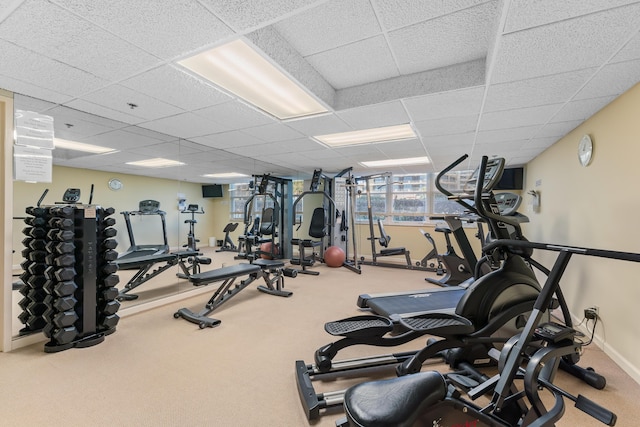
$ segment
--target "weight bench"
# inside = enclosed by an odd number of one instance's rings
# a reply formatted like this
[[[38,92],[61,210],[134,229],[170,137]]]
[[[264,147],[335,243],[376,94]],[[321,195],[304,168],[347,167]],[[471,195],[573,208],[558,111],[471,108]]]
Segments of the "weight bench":
[[[117,298],[119,301],[126,300],[135,300],[139,296],[127,293],[137,287],[175,265],[179,265],[185,276],[189,276],[200,272],[200,264],[211,264],[211,258],[200,257],[201,253],[194,251],[181,251],[179,252],[164,254],[158,254],[136,257],[129,257],[113,261],[121,269],[139,269],[120,292]],[[156,264],[165,262],[165,264],[149,272]],[[184,276],[179,274],[179,278]]]
[[[245,263],[191,275],[187,279],[195,286],[204,286],[214,282],[223,281],[202,310],[196,313],[186,308],[179,309],[174,315],[176,319],[181,317],[190,322],[198,324],[201,329],[218,326],[222,320],[207,317],[216,309],[241,291],[258,278],[262,277],[266,285],[261,285],[256,288],[260,291],[272,295],[284,297],[290,297],[292,292],[284,291],[284,276],[291,277],[296,277],[297,273],[296,269],[284,268],[284,262],[277,260],[256,259],[251,265]],[[234,285],[237,279],[244,276],[248,277]]]

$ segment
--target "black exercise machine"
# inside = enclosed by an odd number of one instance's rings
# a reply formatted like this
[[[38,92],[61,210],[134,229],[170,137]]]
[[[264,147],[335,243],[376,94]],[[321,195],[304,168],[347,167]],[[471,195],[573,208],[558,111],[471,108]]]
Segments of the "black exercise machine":
[[[187,250],[179,252],[163,254],[154,254],[146,256],[119,258],[113,262],[120,269],[138,269],[138,270],[119,293],[117,299],[121,301],[125,300],[127,301],[137,299],[139,295],[129,294],[129,292],[165,271],[177,265],[179,266],[183,274],[178,276],[183,278],[199,273],[201,264],[211,264],[211,258],[201,257],[199,252]],[[157,264],[163,264],[158,267],[154,269]]]
[[[119,258],[136,257],[147,255],[168,253],[169,249],[166,224],[166,212],[160,210],[160,202],[153,200],[143,200],[139,202],[139,210],[135,211],[125,211],[121,212],[125,219],[126,226],[130,243],[129,249],[121,254]],[[131,217],[136,216],[145,217],[154,215],[159,217],[162,225],[163,244],[145,244],[141,245],[137,244],[134,235],[131,221]]]
[[[266,284],[256,287],[260,291],[272,295],[284,297],[290,297],[292,292],[284,290],[284,276],[296,278],[297,270],[284,268],[284,262],[277,260],[256,259],[252,264],[240,264],[192,275],[186,278],[195,286],[202,286],[219,281],[223,282],[214,293],[202,310],[197,313],[183,307],[173,314],[175,318],[182,318],[188,321],[199,325],[201,329],[218,326],[221,320],[208,317],[212,312],[241,291],[258,278],[262,278]],[[238,284],[235,284],[236,280],[244,276],[248,276]]]
[[[372,298],[366,305],[375,312],[386,312],[386,315],[363,315],[326,323],[325,331],[342,339],[319,348],[314,354],[315,364],[308,365],[300,360],[296,362],[297,381],[300,398],[308,418],[312,419],[320,416],[320,410],[341,403],[344,392],[315,393],[312,383],[312,378],[365,368],[394,365],[399,375],[418,372],[426,359],[446,357],[446,361],[454,368],[464,363],[470,366],[486,361],[488,352],[495,345],[505,343],[510,336],[521,330],[540,293],[541,288],[527,260],[549,276],[549,271],[531,259],[532,250],[524,250],[508,246],[487,250],[488,256],[500,261],[500,267],[481,277],[465,290],[451,287],[422,292],[401,293],[387,297]],[[504,159],[491,159],[488,173],[486,161],[477,169],[468,186],[477,186],[474,196],[479,214],[486,219],[494,239],[511,239],[513,235],[524,242],[518,221],[511,217],[497,214],[485,215],[487,211],[498,204],[490,189],[498,179],[504,165]],[[340,350],[353,345],[367,345],[389,347],[407,343],[426,334],[441,338],[430,340],[422,350],[340,361],[332,360]],[[552,307],[560,306],[567,326],[571,327],[571,319],[562,294],[558,288]],[[585,380],[595,387],[604,386],[604,378],[591,372]],[[420,325],[408,326],[415,317]],[[586,371],[576,366],[580,373]],[[457,161],[462,163],[466,155]],[[578,363],[576,357],[571,363]]]
[[[215,252],[220,252],[227,251],[238,252],[238,249],[229,235],[230,233],[235,231],[238,227],[238,223],[228,223],[223,230],[225,235],[222,246]]]
[[[466,381],[463,385],[454,375],[443,375],[434,371],[360,384],[348,389],[344,396],[344,407],[347,417],[335,424],[341,427],[374,425],[380,427],[445,425],[472,425],[476,427],[523,427],[527,426],[546,427],[554,426],[565,412],[565,399],[572,401],[578,409],[609,426],[616,425],[617,415],[582,395],[575,396],[553,384],[556,373],[563,361],[579,358],[582,344],[575,330],[567,326],[545,321],[554,296],[560,290],[560,281],[573,254],[640,262],[640,254],[515,240],[498,240],[486,245],[485,250],[524,251],[539,249],[559,253],[521,333],[508,340],[501,351],[491,350],[491,356],[498,362],[498,375],[475,382]],[[433,320],[424,315],[403,320],[404,326],[414,330],[423,330]],[[478,405],[471,402],[484,395],[491,396],[489,404]],[[543,400],[540,395],[541,390],[547,390],[554,398]],[[459,317],[451,318],[461,322],[460,331],[464,328],[464,319]],[[516,386],[516,379],[522,380],[522,390]]]
[[[180,213],[190,214],[191,218],[184,221],[184,223],[189,224],[189,229],[187,243],[186,245],[182,245],[189,251],[198,251],[197,244],[199,241],[195,236],[195,224],[198,222],[195,218],[195,214],[205,214],[204,209],[200,208],[198,204],[189,204],[187,208]]]
[[[430,259],[437,260],[437,251],[434,245],[433,239],[426,238],[431,244],[431,249],[428,254],[431,258],[425,259],[426,257],[414,265],[411,259],[410,251],[403,247],[389,247],[391,238],[386,232],[382,220],[378,218],[377,223],[380,237],[375,237],[374,224],[374,215],[372,207],[370,180],[376,178],[383,177],[387,178],[390,174],[386,173],[360,177],[356,179],[365,181],[365,189],[367,200],[367,206],[370,237],[366,238],[371,242],[371,251],[372,261],[367,261],[364,256],[360,258],[361,264],[385,267],[437,272],[438,269],[433,262],[429,262]],[[377,259],[390,256],[405,256],[405,263],[384,262]],[[376,248],[376,242],[383,248],[378,252]]]
[[[315,271],[307,270],[307,268],[313,266],[316,261],[323,262],[325,247],[329,246],[325,239],[330,236],[330,231],[333,227],[333,214],[336,210],[334,201],[325,189],[319,191],[320,178],[324,178],[325,184],[328,180],[322,173],[321,169],[314,170],[309,190],[302,193],[297,197],[291,211],[296,212],[296,207],[305,196],[315,194],[319,194],[323,196],[322,206],[316,207],[313,211],[310,222],[308,231],[309,239],[305,239],[295,238],[291,240],[292,246],[298,246],[298,256],[292,256],[289,262],[293,265],[299,265],[303,268],[298,273],[313,275],[319,275],[319,272]],[[308,254],[306,249],[311,249],[312,253]],[[331,215],[327,215],[327,211],[331,212]],[[319,248],[317,254],[315,248]]]

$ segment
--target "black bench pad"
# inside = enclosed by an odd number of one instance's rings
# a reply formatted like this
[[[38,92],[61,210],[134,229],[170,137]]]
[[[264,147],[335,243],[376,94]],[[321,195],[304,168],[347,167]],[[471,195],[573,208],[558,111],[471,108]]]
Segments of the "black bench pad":
[[[243,264],[225,267],[192,275],[188,277],[189,281],[196,286],[205,285],[214,282],[249,274],[261,272],[262,268],[256,264]]]

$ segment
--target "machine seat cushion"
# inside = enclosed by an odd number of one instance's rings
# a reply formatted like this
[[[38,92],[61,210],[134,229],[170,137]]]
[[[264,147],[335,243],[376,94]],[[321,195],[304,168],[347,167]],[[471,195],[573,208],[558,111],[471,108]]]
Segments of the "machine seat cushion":
[[[403,255],[406,253],[406,248],[402,247],[397,247],[399,248],[391,248],[383,249],[380,251],[380,255],[382,256]]]
[[[435,371],[427,371],[392,379],[367,382],[356,385],[347,390],[344,397],[344,408],[352,425],[378,427],[408,427],[413,425],[423,408],[427,408],[443,400],[447,393],[447,385],[443,376]]]
[[[127,257],[119,260],[117,259],[113,262],[121,269],[129,269],[138,268],[149,265],[161,262],[166,262],[174,260],[176,258],[176,254],[156,254],[152,255],[149,255],[137,257]]]
[[[253,261],[253,265],[255,265],[259,266],[263,269],[270,268],[275,268],[284,267],[285,263],[281,260],[272,260],[259,258]]]
[[[243,264],[245,263],[226,267],[196,274],[189,276],[189,281],[196,286],[205,285],[213,282],[220,281],[244,275],[248,275],[253,273],[257,273],[261,271],[261,266],[254,264]]]

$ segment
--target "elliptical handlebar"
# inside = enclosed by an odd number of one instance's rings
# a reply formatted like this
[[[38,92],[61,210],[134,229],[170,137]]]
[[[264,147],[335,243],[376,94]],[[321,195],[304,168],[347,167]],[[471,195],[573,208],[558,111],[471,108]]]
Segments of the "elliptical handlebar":
[[[435,185],[438,190],[449,198],[452,198],[466,209],[474,213],[477,213],[475,207],[467,202],[463,199],[456,196],[441,185],[440,180],[453,169],[460,164],[469,157],[468,154],[465,154],[459,158],[443,170],[436,176]]]

